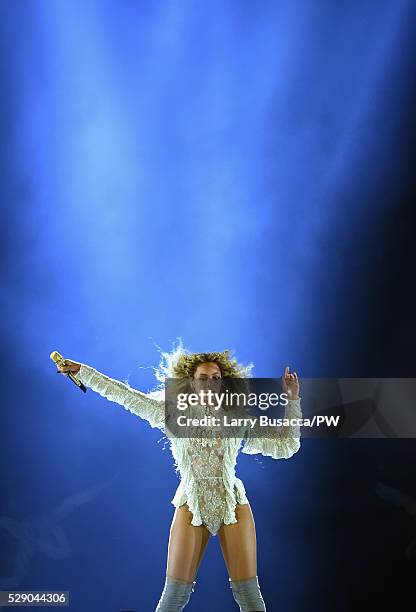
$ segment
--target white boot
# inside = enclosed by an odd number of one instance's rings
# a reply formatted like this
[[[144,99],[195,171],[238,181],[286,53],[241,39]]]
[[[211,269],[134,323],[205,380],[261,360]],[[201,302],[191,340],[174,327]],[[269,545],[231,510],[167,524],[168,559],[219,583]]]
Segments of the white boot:
[[[244,580],[234,581],[229,578],[230,586],[233,592],[233,597],[238,604],[241,612],[266,612],[265,603],[261,594],[257,576]]]
[[[189,601],[191,593],[194,589],[195,581],[190,583],[186,582],[182,582],[166,575],[165,586],[155,612],[182,612],[182,611]]]

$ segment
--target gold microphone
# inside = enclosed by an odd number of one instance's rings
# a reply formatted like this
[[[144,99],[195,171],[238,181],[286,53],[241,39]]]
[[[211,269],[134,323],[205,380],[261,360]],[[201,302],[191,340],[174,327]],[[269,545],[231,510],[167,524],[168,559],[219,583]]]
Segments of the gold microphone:
[[[88,390],[83,383],[71,372],[62,372],[58,369],[57,373],[61,373],[67,375],[84,393]],[[52,351],[50,355],[50,359],[59,366],[63,366],[64,359],[60,353],[56,351]]]

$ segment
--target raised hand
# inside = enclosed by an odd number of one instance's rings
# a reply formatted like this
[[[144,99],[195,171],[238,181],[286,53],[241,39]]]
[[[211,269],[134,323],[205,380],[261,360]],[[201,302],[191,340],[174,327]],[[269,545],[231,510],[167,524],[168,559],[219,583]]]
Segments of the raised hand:
[[[61,373],[65,374],[70,372],[75,375],[79,371],[81,364],[77,362],[72,361],[68,359],[64,359],[63,361],[58,364],[57,362],[57,366],[59,369],[59,373]]]
[[[282,387],[284,391],[288,395],[289,399],[299,399],[299,389],[300,391],[298,377],[296,372],[292,373],[289,372],[289,366],[286,366],[284,376],[281,377],[282,383]]]

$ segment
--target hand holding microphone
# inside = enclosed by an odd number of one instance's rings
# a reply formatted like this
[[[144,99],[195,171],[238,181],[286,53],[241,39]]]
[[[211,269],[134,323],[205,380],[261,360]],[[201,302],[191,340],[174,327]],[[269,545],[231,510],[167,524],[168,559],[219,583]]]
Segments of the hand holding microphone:
[[[57,373],[60,373],[68,376],[82,391],[86,392],[87,388],[83,384],[76,376],[80,369],[81,365],[80,363],[72,361],[68,359],[64,359],[57,351],[53,351],[50,355],[51,360],[57,365],[58,369]]]

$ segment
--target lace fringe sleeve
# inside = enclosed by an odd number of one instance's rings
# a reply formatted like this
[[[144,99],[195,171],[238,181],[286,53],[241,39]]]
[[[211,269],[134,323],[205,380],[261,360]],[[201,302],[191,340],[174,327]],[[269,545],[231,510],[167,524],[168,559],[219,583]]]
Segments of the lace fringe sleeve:
[[[299,425],[275,427],[275,428],[261,426],[258,422],[253,429],[249,428],[246,441],[241,449],[243,453],[250,454],[262,453],[265,456],[270,456],[275,459],[283,458],[287,459],[293,456],[300,448],[300,429]],[[300,405],[301,397],[296,400],[289,400],[285,410],[285,419],[290,418],[302,418],[302,413]]]
[[[92,367],[82,363],[80,369],[76,375],[85,385],[110,401],[115,402],[121,405],[125,408],[139,417],[148,421],[152,428],[158,428],[164,431],[165,410],[164,406],[164,402],[151,397],[147,394],[139,391],[120,381],[111,378],[103,374]]]

